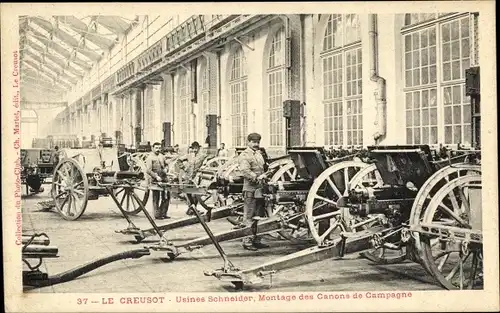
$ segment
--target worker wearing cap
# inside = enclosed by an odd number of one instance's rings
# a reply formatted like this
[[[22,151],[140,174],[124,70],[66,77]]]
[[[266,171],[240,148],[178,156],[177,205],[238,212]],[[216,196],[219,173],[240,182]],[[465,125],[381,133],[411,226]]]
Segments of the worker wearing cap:
[[[260,248],[267,248],[268,246],[262,243],[260,237],[256,235],[257,231],[257,222],[254,218],[262,215],[264,211],[264,200],[262,191],[263,181],[266,177],[264,173],[265,161],[260,151],[260,145],[261,135],[257,133],[250,133],[247,138],[247,147],[239,156],[239,168],[244,179],[243,190],[244,206],[243,225],[247,227],[251,226],[253,230],[253,237],[248,237],[243,239],[243,248],[254,251]]]
[[[165,170],[167,167],[167,163],[164,155],[160,153],[161,147],[161,143],[155,142],[152,147],[152,151],[146,159],[146,172],[148,175],[148,180],[149,184],[156,182],[162,182],[165,177]],[[163,191],[156,190],[152,190],[153,198],[153,204],[155,219],[166,219],[171,218],[167,214],[169,206],[170,200],[170,194]]]
[[[185,173],[185,180],[190,182],[194,179],[197,172],[203,164],[204,160],[207,158],[207,154],[199,149],[201,148],[200,144],[196,141],[194,141],[189,148],[192,151],[188,154],[179,158],[178,158],[177,162],[179,162],[179,166]],[[196,209],[198,202],[197,197],[192,197],[192,201]],[[191,211],[190,207],[185,214],[192,215],[194,212]],[[185,166],[183,162],[186,162]]]

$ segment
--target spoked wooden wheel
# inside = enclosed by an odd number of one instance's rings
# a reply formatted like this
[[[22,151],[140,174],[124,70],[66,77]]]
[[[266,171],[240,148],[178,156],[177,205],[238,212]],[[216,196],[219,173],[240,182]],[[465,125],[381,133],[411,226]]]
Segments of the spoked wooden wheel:
[[[423,217],[423,213],[428,206],[430,202],[439,190],[447,183],[453,179],[467,175],[474,174],[480,175],[481,171],[481,166],[463,163],[442,168],[433,174],[422,186],[417,194],[411,210],[409,221],[410,226],[419,224]],[[420,263],[421,259],[422,250],[420,242],[420,234],[417,232],[412,232],[412,239],[416,253],[414,262],[415,261]]]
[[[339,218],[340,212],[337,207],[337,202],[344,194],[352,178],[362,169],[369,165],[359,161],[346,161],[331,166],[319,175],[315,180],[309,192],[306,202],[306,215],[309,228],[313,237],[319,245],[325,245],[339,235],[335,232],[342,223]]]
[[[83,170],[76,160],[72,158],[65,158],[56,166],[52,180],[52,187],[51,194],[58,212],[65,220],[77,220],[85,211],[88,199],[89,186],[87,177]]]
[[[271,182],[286,181],[294,181],[297,175],[297,170],[294,163],[292,162],[288,162],[284,164],[274,173],[274,174],[271,179]]]
[[[114,190],[114,193],[125,212],[129,215],[134,215],[141,212],[141,208],[139,204],[132,195],[132,193],[135,193],[141,201],[142,205],[145,207],[148,201],[150,192],[144,180],[140,185],[129,186],[125,187],[118,188]]]
[[[394,264],[402,262],[406,259],[406,247],[401,238],[402,227],[394,229],[388,228],[383,231],[372,238],[372,242],[375,246],[373,249],[365,251],[360,255],[378,264]],[[358,172],[351,180],[348,188],[361,191],[367,188],[377,188],[382,187],[384,183],[380,174],[377,169],[375,164],[371,164]],[[377,215],[369,215],[363,218],[357,217],[346,220],[349,230],[355,232],[375,227],[386,228],[381,223]],[[347,195],[347,190],[344,194]]]
[[[229,158],[227,157],[216,157],[207,161],[203,166],[203,168],[210,169],[218,169],[229,161]]]
[[[138,172],[143,172],[145,168],[145,158],[145,154],[141,153],[132,153],[134,154],[129,154],[127,158],[127,162],[129,166],[129,170],[131,171]]]
[[[424,211],[420,227],[423,232],[420,236],[420,240],[422,247],[422,260],[433,277],[446,289],[467,289],[482,288],[483,282],[482,246],[481,205],[481,175],[469,175],[460,177],[449,182],[437,192]]]

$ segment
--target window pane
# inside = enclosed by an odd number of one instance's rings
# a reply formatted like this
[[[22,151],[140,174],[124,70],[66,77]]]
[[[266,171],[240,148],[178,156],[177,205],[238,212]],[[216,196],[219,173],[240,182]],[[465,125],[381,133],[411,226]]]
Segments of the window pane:
[[[461,141],[461,126],[454,126],[453,143],[460,143]]]
[[[406,109],[412,109],[412,94],[410,93],[406,93]]]
[[[453,21],[451,24],[451,40],[455,40],[459,38],[459,21]]]
[[[425,144],[429,143],[429,128],[425,127],[426,128],[422,128],[422,143]]]
[[[429,143],[432,144],[437,144],[438,140],[437,135],[437,127],[431,127],[431,139]]]
[[[429,67],[429,71],[430,83],[435,83],[437,78],[436,70],[436,66],[434,65]]]
[[[437,109],[431,109],[430,111],[430,115],[431,125],[437,125]]]
[[[429,50],[429,54],[430,60],[429,64],[436,64],[436,47],[431,47]]]
[[[408,127],[413,126],[413,120],[412,111],[407,111],[406,114],[406,126]]]
[[[405,51],[407,52],[412,50],[411,47],[411,35],[406,35],[405,38]]]
[[[444,108],[444,112],[445,124],[451,124],[452,122],[452,113],[451,106],[447,106]]]
[[[426,31],[422,31],[421,34],[421,47],[427,47],[428,45],[428,32]]]
[[[412,138],[413,138],[412,130],[411,128],[407,128],[406,131],[406,138],[407,144],[412,144],[413,142]]]
[[[453,86],[453,98],[452,103],[455,104],[459,104],[461,103],[461,99],[462,95],[461,88],[460,86]]]
[[[450,63],[447,63],[443,64],[443,80],[446,81],[452,80],[451,79],[451,65]]]
[[[407,87],[411,87],[412,85],[412,72],[411,70],[407,70],[405,73],[405,86]]]
[[[456,61],[452,62],[452,74],[453,72],[452,78],[453,80],[462,78],[461,77],[461,72],[460,61]]]
[[[442,27],[442,38],[443,42],[449,42],[450,40],[450,24],[444,24]]]
[[[459,59],[460,57],[460,42],[458,41],[453,41],[451,45],[452,59],[455,60]]]
[[[420,107],[420,91],[419,93],[418,91],[413,93],[413,108],[416,109]]]
[[[429,110],[427,109],[422,109],[422,125],[425,126],[429,125]]]
[[[421,78],[422,80],[422,84],[424,85],[429,83],[429,76],[428,67],[423,67],[422,70]]]
[[[442,48],[443,46],[443,54],[442,52],[443,57],[443,61],[446,62],[450,60],[450,44],[448,43],[443,43]]]
[[[436,45],[436,31],[435,27],[432,27],[429,31],[429,45],[431,46]]]
[[[445,143],[447,144],[451,144],[452,142],[452,127],[450,126],[446,126],[445,129]]]
[[[471,123],[471,109],[470,105],[463,105],[463,118],[464,116],[463,123],[466,124]]]
[[[461,110],[460,106],[454,106],[453,109],[453,123],[456,124],[461,124]]]
[[[428,107],[428,103],[429,91],[427,90],[423,90],[422,93],[422,107]]]
[[[429,61],[428,60],[428,49],[423,49],[421,52],[421,65],[428,65]]]
[[[411,53],[406,53],[405,56],[405,69],[411,69],[412,67],[412,53],[410,52]]]

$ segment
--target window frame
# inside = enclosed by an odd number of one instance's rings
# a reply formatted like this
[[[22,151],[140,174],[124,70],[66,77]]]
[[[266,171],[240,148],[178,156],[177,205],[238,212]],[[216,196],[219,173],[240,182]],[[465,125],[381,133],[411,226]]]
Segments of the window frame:
[[[437,124],[437,143],[431,143],[431,132],[429,132],[428,142],[423,142],[423,137],[422,132],[420,138],[420,144],[427,144],[433,148],[438,148],[440,144],[447,147],[453,147],[457,145],[455,141],[453,130],[451,136],[451,143],[446,143],[446,126],[454,127],[459,124],[461,128],[461,134],[460,143],[462,147],[467,148],[471,147],[471,142],[465,143],[467,127],[471,122],[464,122],[465,117],[464,110],[468,106],[470,106],[470,100],[465,95],[465,67],[460,79],[452,79],[445,81],[443,77],[443,50],[442,29],[443,25],[455,21],[460,22],[464,17],[469,19],[469,56],[469,67],[474,63],[473,57],[474,45],[473,35],[474,31],[473,16],[473,12],[463,12],[459,13],[445,13],[437,14],[435,18],[409,25],[404,25],[401,29],[400,33],[401,37],[402,59],[403,60],[401,70],[403,79],[402,90],[404,105],[404,134],[406,144],[414,144],[415,135],[412,132],[412,141],[408,143],[407,132],[407,119],[406,94],[410,92],[422,91],[436,89],[436,104],[437,112],[436,116]],[[436,82],[416,86],[406,87],[406,81],[405,72],[406,68],[405,49],[405,36],[422,30],[435,28],[436,36]],[[453,97],[453,87],[459,86],[462,90],[462,101],[459,105],[461,109],[461,124],[452,123],[446,124],[445,110],[446,106],[450,106],[453,113],[453,107],[457,106],[455,103],[445,104],[445,88],[451,88]],[[422,120],[422,106],[420,106],[420,122],[419,129],[423,129]],[[412,115],[412,129],[415,129],[414,122],[414,118]],[[459,33],[459,47],[461,47],[461,42],[462,38]],[[431,99],[429,98],[428,108],[431,108]],[[452,69],[450,64],[450,75],[452,75]],[[428,127],[432,127],[430,124],[430,114]],[[462,62],[461,54],[458,60]],[[472,141],[471,134],[468,141]],[[406,16],[404,16],[403,22],[405,22]]]
[[[341,44],[328,50],[324,49],[327,28],[331,17],[332,19],[334,14],[330,14],[322,31],[322,36],[319,42],[320,48],[319,59],[319,63],[321,74],[321,100],[324,117],[323,120],[323,144],[327,147],[362,147],[364,144],[364,124],[359,125],[359,121],[363,122],[362,114],[363,110],[363,92],[358,92],[354,95],[347,96],[347,73],[348,69],[347,60],[347,54],[353,51],[356,55],[356,67],[361,65],[361,79],[357,73],[356,80],[351,80],[348,82],[361,81],[361,90],[363,90],[363,57],[360,16],[361,15],[357,14],[358,24],[357,28],[358,36],[356,40],[346,43],[346,16],[351,14],[340,14],[342,19]],[[340,82],[342,95],[337,98],[333,98],[333,89],[332,92],[332,98],[325,100],[325,84],[324,80],[325,72],[323,64],[324,60],[341,55],[342,66],[340,67],[342,76]],[[356,130],[348,128],[349,117],[355,115],[346,113],[349,101],[361,101],[361,115],[359,112],[355,114],[357,119],[358,126]],[[332,105],[332,115],[328,117],[332,129],[327,129],[327,105]],[[352,144],[348,145],[349,137],[349,133],[354,131],[358,135],[357,144],[352,143],[354,138],[350,139]],[[335,115],[335,105],[341,102],[341,109],[342,113]],[[341,129],[335,129],[340,123],[336,124],[335,120],[342,120]],[[341,142],[335,141],[336,133],[340,135]],[[358,51],[361,51],[361,62],[358,61]],[[332,72],[339,68],[333,68],[333,59],[332,60]],[[331,89],[335,85],[332,82]],[[352,62],[349,67],[353,66]]]
[[[229,59],[230,60],[228,87],[230,103],[230,121],[232,137],[231,138],[232,147],[241,147],[245,145],[245,140],[248,127],[248,75],[246,57],[243,47],[239,44],[232,52]],[[235,103],[233,103],[233,87],[236,87],[237,85],[239,89],[239,112],[234,114],[234,109]],[[235,65],[234,60],[238,53],[240,53],[239,72],[237,77],[233,76]],[[241,121],[235,123],[235,119]],[[240,132],[241,136],[238,136],[238,132]],[[242,122],[246,120],[246,124]]]
[[[283,115],[283,106],[282,104],[287,95],[287,90],[286,55],[287,51],[285,26],[283,24],[271,34],[272,38],[270,44],[269,49],[264,56],[267,64],[265,73],[266,77],[267,99],[267,108],[269,132],[269,147],[276,148],[281,148],[286,146],[286,127]],[[277,94],[271,95],[270,89],[271,87],[271,78],[274,74],[274,86],[277,86],[276,81],[276,76],[280,76],[281,91]],[[276,51],[274,48],[275,39],[280,35],[280,49],[278,52],[282,62],[276,63]],[[282,99],[279,103],[276,107],[271,107],[273,101],[275,101],[278,96]],[[272,115],[278,116],[279,121],[273,122]],[[271,58],[272,56],[275,64],[271,65]],[[274,128],[278,128],[274,134],[273,132]],[[273,136],[276,139],[274,143]]]

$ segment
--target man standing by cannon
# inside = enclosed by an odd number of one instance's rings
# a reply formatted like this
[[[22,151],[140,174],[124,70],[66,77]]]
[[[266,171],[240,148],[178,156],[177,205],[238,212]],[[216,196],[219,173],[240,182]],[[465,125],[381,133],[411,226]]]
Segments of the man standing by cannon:
[[[155,182],[162,182],[165,176],[165,171],[164,171],[167,167],[167,163],[164,155],[160,153],[161,147],[161,143],[155,142],[152,147],[152,151],[146,159],[146,172],[148,175],[148,180],[149,186]],[[170,198],[169,192],[162,191],[156,190],[152,190],[153,199],[153,203],[154,213],[155,219],[166,219],[170,218],[167,214],[169,206]]]
[[[244,206],[243,227],[252,227],[253,236],[244,238],[242,242],[244,249],[255,251],[260,248],[266,248],[270,246],[261,243],[261,237],[257,235],[257,225],[258,217],[263,215],[265,208],[265,204],[263,192],[263,184],[266,177],[265,173],[265,161],[260,151],[260,145],[261,135],[257,133],[250,133],[247,138],[247,147],[239,156],[239,167],[244,179],[243,190]]]
[[[185,174],[183,179],[188,182],[192,182],[197,172],[202,165],[204,161],[207,157],[206,153],[199,148],[201,148],[200,144],[196,141],[194,141],[189,148],[191,152],[177,159],[178,164],[179,162],[179,168],[183,170]],[[192,197],[192,199],[195,208],[197,207],[198,201],[196,197]],[[191,208],[188,208],[186,214],[190,215],[194,214]]]

